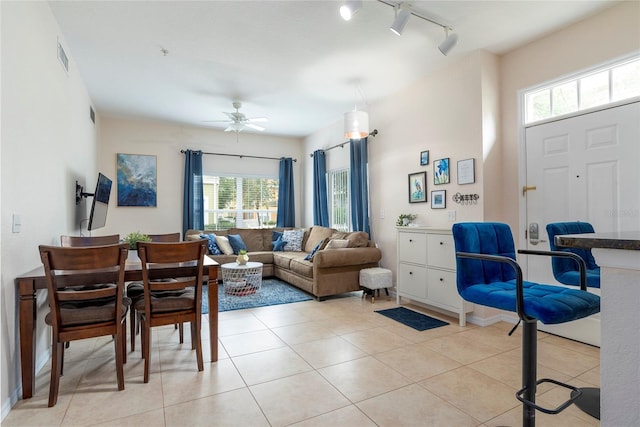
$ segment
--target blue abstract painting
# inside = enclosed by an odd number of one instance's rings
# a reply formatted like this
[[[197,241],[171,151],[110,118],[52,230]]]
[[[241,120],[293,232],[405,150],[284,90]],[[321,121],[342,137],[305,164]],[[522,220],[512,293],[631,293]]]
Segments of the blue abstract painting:
[[[117,196],[118,206],[140,206],[153,207],[157,206],[157,179],[156,156],[148,155],[125,154],[117,153]]]

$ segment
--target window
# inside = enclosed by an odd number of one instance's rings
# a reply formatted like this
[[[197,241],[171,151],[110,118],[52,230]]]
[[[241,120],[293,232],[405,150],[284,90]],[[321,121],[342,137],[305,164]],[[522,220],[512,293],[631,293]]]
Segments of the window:
[[[205,215],[205,230],[221,230],[234,227],[249,228],[270,228],[275,227],[277,215],[279,179],[269,177],[232,176],[203,176],[203,184]]]
[[[328,187],[329,207],[330,227],[334,228],[340,231],[350,231],[350,211],[349,180],[349,168],[333,170],[328,172]]]
[[[536,89],[525,94],[525,124],[595,107],[622,100],[640,96],[640,59],[635,59],[584,74],[576,78],[559,82],[541,89]]]

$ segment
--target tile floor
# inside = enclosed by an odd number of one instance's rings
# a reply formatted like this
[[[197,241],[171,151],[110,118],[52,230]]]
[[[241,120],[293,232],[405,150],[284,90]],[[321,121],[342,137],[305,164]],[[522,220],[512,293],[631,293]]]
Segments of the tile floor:
[[[129,355],[125,370],[126,382],[124,391],[117,392],[111,340],[105,338],[74,342],[66,352],[65,369],[57,405],[47,409],[49,367],[38,373],[35,396],[31,399],[20,400],[2,422],[2,426],[78,426],[89,425],[112,426],[327,426],[521,426],[521,406],[513,394],[520,388],[520,331],[509,337],[510,324],[501,323],[487,327],[459,327],[456,319],[415,307],[411,307],[450,322],[448,326],[419,332],[376,313],[380,309],[394,307],[396,302],[380,298],[373,304],[353,292],[321,302],[314,301],[220,313],[219,336],[219,362],[206,364],[203,372],[197,372],[195,357],[188,341],[181,345],[174,327],[154,328],[151,381],[143,384],[143,363],[138,349]],[[578,386],[599,386],[599,349],[539,332],[539,377],[549,377]],[[537,414],[537,426],[598,426],[599,422],[572,406],[559,415]],[[566,398],[564,389],[545,385],[538,392],[538,402],[548,406],[557,405]],[[205,361],[210,360],[208,341],[203,341]],[[201,337],[208,338],[208,331],[204,330]]]

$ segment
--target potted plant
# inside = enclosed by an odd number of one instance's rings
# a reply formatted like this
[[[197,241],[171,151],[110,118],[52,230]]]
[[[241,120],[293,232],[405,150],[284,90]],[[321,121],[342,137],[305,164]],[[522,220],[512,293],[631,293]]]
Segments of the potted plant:
[[[238,255],[236,259],[236,263],[239,265],[246,265],[249,259],[249,257],[246,250],[242,249],[243,250],[239,250]]]
[[[137,250],[137,241],[147,242],[151,242],[151,238],[147,235],[138,231],[134,232],[131,232],[124,237],[122,241],[129,244],[129,252],[128,259],[134,261],[139,261]]]
[[[400,214],[396,223],[397,226],[407,226],[413,222],[417,217],[417,215],[413,214]]]

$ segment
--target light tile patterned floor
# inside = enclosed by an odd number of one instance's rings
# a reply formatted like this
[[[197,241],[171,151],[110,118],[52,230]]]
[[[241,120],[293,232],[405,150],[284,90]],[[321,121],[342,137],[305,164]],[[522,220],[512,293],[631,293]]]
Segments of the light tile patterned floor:
[[[472,325],[459,327],[456,319],[415,307],[410,307],[450,322],[449,326],[419,332],[378,314],[374,311],[395,306],[395,301],[381,298],[374,304],[360,298],[360,293],[351,293],[320,302],[314,301],[220,313],[218,363],[205,363],[205,370],[199,373],[189,340],[179,345],[177,331],[172,327],[154,329],[151,378],[148,384],[142,383],[143,366],[139,349],[129,355],[125,370],[126,382],[124,391],[117,392],[111,340],[105,338],[74,342],[65,354],[65,374],[61,381],[59,403],[53,408],[47,408],[49,369],[45,368],[37,376],[36,393],[32,399],[19,401],[3,422],[3,426],[56,426],[60,425],[141,426],[290,426],[521,426],[521,406],[513,394],[520,388],[520,330],[509,338],[507,334],[512,325],[502,323],[483,328]],[[599,386],[599,349],[539,332],[539,377],[549,377],[578,386]],[[572,406],[559,415],[537,414],[537,426],[598,426],[599,422]],[[545,385],[538,391],[538,401],[548,406],[556,405],[566,398],[564,389]],[[205,360],[210,360],[208,341],[203,341]],[[207,339],[209,331],[203,330],[202,337]]]

